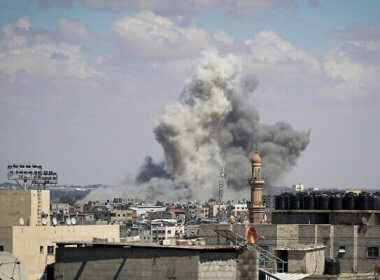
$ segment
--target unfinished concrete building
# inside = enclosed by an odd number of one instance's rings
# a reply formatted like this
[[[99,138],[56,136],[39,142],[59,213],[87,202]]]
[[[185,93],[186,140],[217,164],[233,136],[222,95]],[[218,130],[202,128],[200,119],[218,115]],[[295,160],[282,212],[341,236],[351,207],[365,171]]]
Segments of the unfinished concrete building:
[[[175,279],[180,280],[203,279],[232,279],[247,280],[258,279],[259,272],[257,254],[255,250],[246,250],[240,247],[226,246],[169,246],[128,244],[118,243],[113,244],[107,243],[65,242],[67,243],[58,243],[56,262],[54,266],[54,279],[80,279],[84,280],[111,279]]]

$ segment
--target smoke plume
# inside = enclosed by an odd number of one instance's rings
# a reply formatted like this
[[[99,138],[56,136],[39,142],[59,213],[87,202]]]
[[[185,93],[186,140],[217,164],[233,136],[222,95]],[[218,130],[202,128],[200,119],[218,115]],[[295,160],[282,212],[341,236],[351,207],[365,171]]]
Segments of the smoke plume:
[[[257,83],[254,78],[242,79],[241,72],[241,62],[239,58],[233,55],[220,56],[215,52],[206,52],[197,67],[191,79],[186,83],[178,103],[166,107],[154,130],[155,138],[162,146],[164,153],[164,158],[163,162],[155,163],[150,156],[146,158],[136,177],[135,182],[127,184],[135,192],[145,192],[146,198],[166,201],[196,199],[205,200],[216,195],[220,171],[225,165],[228,175],[228,186],[225,192],[227,196],[238,197],[241,192],[248,189],[247,179],[250,174],[250,164],[249,157],[253,150],[257,146],[262,157],[264,175],[274,182],[295,165],[298,158],[309,142],[309,133],[295,131],[289,124],[281,122],[271,125],[261,124],[257,110],[248,102],[250,93],[256,88]]]

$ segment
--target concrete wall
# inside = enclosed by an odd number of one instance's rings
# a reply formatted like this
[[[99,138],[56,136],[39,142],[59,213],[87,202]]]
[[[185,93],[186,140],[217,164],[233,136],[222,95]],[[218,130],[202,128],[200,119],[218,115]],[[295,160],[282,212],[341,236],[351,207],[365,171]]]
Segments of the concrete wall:
[[[25,225],[38,225],[38,190],[0,190],[0,226],[19,226],[19,218],[21,217],[25,220]],[[50,192],[47,190],[41,190],[41,211],[43,211],[48,215],[50,211]],[[48,223],[50,223],[50,219],[48,219]]]
[[[323,274],[324,270],[325,257],[325,253],[323,249],[315,249],[317,250],[305,251],[300,250],[288,251],[288,272],[293,273],[319,274]]]
[[[29,280],[40,279],[47,265],[55,261],[55,248],[54,250],[54,254],[47,254],[47,246],[55,246],[55,242],[64,241],[76,241],[80,240],[87,241],[92,241],[94,237],[99,238],[108,238],[117,241],[119,237],[119,226],[115,225],[95,226],[87,225],[85,226],[26,226],[0,227],[0,245],[5,244],[5,250],[16,256],[23,264],[27,271]],[[42,246],[43,253],[40,252],[40,246]]]
[[[246,251],[236,251],[233,249],[219,250],[186,249],[175,247],[133,247],[129,248],[117,247],[105,247],[102,248],[98,247],[71,247],[59,248],[57,252],[57,260],[54,266],[55,270],[54,279],[87,279],[91,280],[104,279],[174,279],[178,280],[183,279],[200,279],[204,280],[213,279],[237,279],[241,280],[250,279],[258,279],[257,257],[254,253],[246,253]]]
[[[8,252],[12,252],[12,244],[13,246],[12,237],[12,227],[4,227],[0,226],[0,246],[2,246],[4,247],[4,251]]]
[[[275,248],[289,245],[306,244],[318,244],[326,246],[325,251],[325,257],[340,260],[341,272],[349,273],[356,272],[369,272],[374,271],[375,266],[380,266],[380,258],[373,259],[367,257],[367,248],[374,246],[380,247],[380,225],[372,225],[364,226],[354,225],[306,224],[301,225],[297,224],[276,225],[274,224],[259,224],[254,226],[260,235],[266,238],[258,241],[259,246],[268,246],[268,250],[272,253],[275,253]],[[216,244],[218,240],[217,234],[212,229],[219,225],[200,225],[200,237],[205,239],[207,244]],[[224,227],[242,233],[247,225],[242,225],[224,225]],[[338,253],[340,246],[345,246],[346,253],[342,255]],[[223,238],[219,238],[221,243]]]

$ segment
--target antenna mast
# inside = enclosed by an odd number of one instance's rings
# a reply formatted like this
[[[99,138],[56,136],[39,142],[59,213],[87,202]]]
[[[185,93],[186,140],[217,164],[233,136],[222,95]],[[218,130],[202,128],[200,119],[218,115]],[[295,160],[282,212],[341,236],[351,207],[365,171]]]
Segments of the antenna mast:
[[[225,168],[225,164],[223,164],[222,172],[220,173],[219,186],[219,203],[220,205],[223,199],[223,194],[224,186],[226,179],[227,176]]]
[[[227,175],[225,165],[225,163],[223,163],[223,167],[221,172],[220,175],[219,183],[218,196],[219,203],[218,216],[220,220],[221,218],[221,204],[223,200],[223,196],[224,186],[227,182]]]

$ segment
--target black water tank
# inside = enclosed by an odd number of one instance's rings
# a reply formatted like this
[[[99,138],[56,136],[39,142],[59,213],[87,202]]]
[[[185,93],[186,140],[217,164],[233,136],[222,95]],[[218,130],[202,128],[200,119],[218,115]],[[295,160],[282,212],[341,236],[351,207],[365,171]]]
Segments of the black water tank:
[[[310,210],[314,210],[315,208],[315,197],[312,195],[307,195],[305,198],[305,209]]]
[[[300,200],[298,196],[296,195],[291,195],[290,198],[290,209],[295,210],[299,210],[300,208]]]
[[[320,210],[329,210],[329,199],[328,195],[324,194],[317,196],[317,208]]]
[[[344,196],[343,201],[343,209],[348,210],[355,210],[355,196],[352,194],[351,193],[348,193]]]
[[[305,198],[306,194],[304,193],[299,193],[298,196],[299,196],[300,204],[300,209],[305,209]]]
[[[372,197],[372,209],[375,210],[380,210],[380,196],[374,195]]]
[[[338,260],[328,259],[326,259],[325,262],[325,269],[324,274],[331,275],[336,275],[340,274],[340,264]]]
[[[285,200],[284,196],[282,195],[278,195],[276,196],[275,197],[275,209],[278,210],[284,210],[286,209]]]
[[[289,210],[291,205],[290,204],[290,199],[291,195],[288,193],[284,193],[283,195],[285,202],[285,209]]]
[[[357,209],[362,210],[369,210],[369,205],[370,197],[366,194],[360,194],[358,197]]]
[[[331,209],[334,210],[341,210],[343,207],[343,200],[341,196],[339,195],[334,195],[333,197],[332,195],[330,199],[331,203]]]

